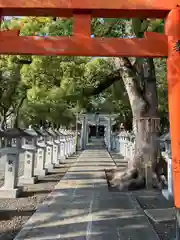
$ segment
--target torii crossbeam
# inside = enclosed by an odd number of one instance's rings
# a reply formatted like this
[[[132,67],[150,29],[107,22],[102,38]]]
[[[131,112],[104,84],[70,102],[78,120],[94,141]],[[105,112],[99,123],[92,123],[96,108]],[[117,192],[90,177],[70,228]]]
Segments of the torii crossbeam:
[[[168,55],[167,42],[167,37],[164,35],[158,34],[152,38],[149,33],[147,38],[139,39],[118,39],[110,38],[108,39],[84,37],[79,38],[73,37],[25,37],[11,36],[3,36],[3,33],[0,37],[0,53],[5,54],[12,53],[10,54],[33,55],[61,55],[68,56],[66,55],[75,56],[103,56],[110,57],[114,56],[121,57],[119,56],[150,57],[165,57]],[[154,35],[152,32],[152,36]]]

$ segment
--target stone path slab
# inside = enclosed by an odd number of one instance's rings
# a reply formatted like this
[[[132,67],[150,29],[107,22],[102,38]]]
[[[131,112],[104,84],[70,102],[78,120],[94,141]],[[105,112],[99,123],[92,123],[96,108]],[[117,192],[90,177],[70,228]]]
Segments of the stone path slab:
[[[155,222],[157,223],[169,221],[175,220],[176,216],[175,209],[173,208],[167,208],[165,209],[151,209],[145,210],[146,215]]]
[[[142,240],[157,240],[159,239],[143,211],[141,211],[133,201],[130,194],[126,193],[109,192],[105,176],[104,169],[115,167],[114,163],[109,154],[105,149],[100,148],[96,150],[92,148],[83,152],[78,159],[66,174],[64,178],[60,181],[44,203],[29,220],[15,239],[16,240],[36,240],[53,240],[57,239],[72,240]]]

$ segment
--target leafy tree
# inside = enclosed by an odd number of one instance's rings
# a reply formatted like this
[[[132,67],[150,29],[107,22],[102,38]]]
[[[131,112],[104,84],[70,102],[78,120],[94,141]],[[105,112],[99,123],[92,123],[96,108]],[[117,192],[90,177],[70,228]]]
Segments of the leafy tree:
[[[129,185],[134,184],[144,183],[145,173],[144,165],[147,159],[151,159],[153,176],[154,180],[158,181],[157,160],[158,147],[157,142],[157,133],[155,127],[158,123],[158,110],[157,83],[160,88],[159,93],[162,97],[166,87],[163,83],[161,74],[156,78],[154,61],[157,69],[160,68],[162,75],[164,74],[163,65],[163,61],[156,61],[146,58],[139,59],[131,58],[108,58],[99,59],[76,57],[45,57],[33,56],[31,65],[24,65],[21,70],[21,77],[24,84],[30,88],[23,115],[28,121],[39,122],[47,120],[54,124],[58,124],[65,119],[72,120],[75,109],[79,108],[80,111],[92,111],[121,112],[120,117],[124,117],[124,121],[133,117],[133,129],[136,136],[136,152],[126,172],[122,175],[117,174],[119,180],[118,185],[122,188]],[[162,32],[164,23],[163,20],[137,19],[131,20],[123,19],[93,19],[92,26],[92,32],[95,36],[112,37],[127,37],[131,36],[143,37],[145,31],[153,31]],[[21,19],[14,19],[9,23],[9,28],[21,28],[21,35],[47,35],[52,36],[71,35],[72,21],[66,19],[40,18],[23,18]],[[149,123],[154,130],[150,134],[146,126],[147,119],[150,119]],[[160,111],[165,111],[166,107],[160,99],[159,106]],[[32,110],[28,112],[28,107]],[[132,176],[136,175],[136,179]]]
[[[18,125],[17,124],[19,111],[26,97],[27,88],[26,86],[21,80],[20,72],[21,64],[16,63],[16,58],[11,56],[5,57],[7,56],[1,56],[0,63],[1,74],[0,81],[1,81],[0,88],[0,106],[1,124],[1,128],[5,128],[7,124],[7,121],[8,117],[12,117],[12,114],[14,117],[14,124]]]
[[[157,130],[158,126],[158,100],[157,95],[155,67],[153,59],[145,58],[138,59],[130,58],[113,58],[112,63],[114,67],[114,72],[119,70],[120,74],[125,86],[128,95],[133,117],[133,129],[136,136],[136,146],[135,155],[127,169],[124,173],[120,173],[118,169],[117,172],[112,171],[110,177],[112,184],[118,185],[120,189],[127,188],[136,185],[142,186],[145,182],[146,168],[146,162],[150,159],[152,166],[152,176],[153,184],[157,185],[161,178],[159,168],[157,168],[158,164],[158,149],[157,138],[158,134]],[[121,36],[130,36],[143,37],[145,31],[154,31],[161,32],[164,24],[163,20],[133,19],[131,23],[129,20],[122,20],[118,28],[120,34],[121,30]],[[102,25],[107,31],[98,31],[98,36],[117,36],[113,22],[115,23],[117,19],[112,19],[111,24],[107,21],[98,21],[98,25]],[[97,24],[94,30],[97,30]]]

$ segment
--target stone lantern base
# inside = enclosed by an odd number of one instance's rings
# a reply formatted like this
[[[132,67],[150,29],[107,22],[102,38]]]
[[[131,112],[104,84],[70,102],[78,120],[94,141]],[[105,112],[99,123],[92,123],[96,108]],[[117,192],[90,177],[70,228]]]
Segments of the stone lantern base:
[[[17,186],[18,182],[18,176],[19,158],[19,154],[20,152],[18,148],[14,147],[8,147],[10,148],[5,148],[1,150],[2,157],[4,158],[5,162],[5,167],[4,184],[0,189],[0,198],[17,198],[20,193],[22,190],[22,188],[20,188]]]
[[[45,176],[48,174],[48,169],[37,169],[37,167],[34,171],[34,175],[38,176],[42,176],[40,177]]]
[[[22,176],[21,178],[20,176],[19,183],[22,184],[26,184],[24,185],[29,184],[34,184],[38,181],[38,177],[37,176],[29,177]]]
[[[3,186],[3,187],[0,188],[0,198],[11,198],[9,199],[17,198],[20,194],[22,192],[22,188],[21,187],[13,189],[7,189],[7,188]]]

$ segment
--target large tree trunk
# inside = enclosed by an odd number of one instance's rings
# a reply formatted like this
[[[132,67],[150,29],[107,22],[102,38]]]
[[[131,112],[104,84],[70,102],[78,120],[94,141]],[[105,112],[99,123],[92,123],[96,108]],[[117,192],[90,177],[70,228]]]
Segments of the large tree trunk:
[[[115,58],[114,61],[116,68],[120,69],[120,71],[126,90],[128,94],[133,116],[133,128],[135,136],[135,154],[133,159],[128,159],[128,168],[123,171],[118,169],[114,171],[107,172],[111,184],[117,186],[120,190],[129,189],[145,186],[150,187],[153,185],[157,186],[159,182],[157,166],[158,156],[158,136],[159,122],[157,110],[158,104],[157,94],[156,87],[156,81],[155,70],[153,62],[153,59],[149,59],[147,58],[139,60],[138,68],[134,67],[128,58]]]

